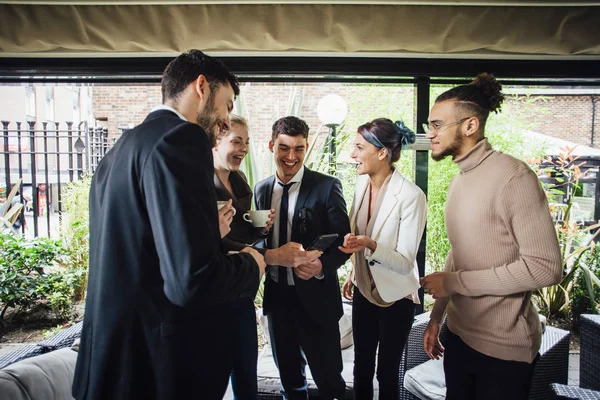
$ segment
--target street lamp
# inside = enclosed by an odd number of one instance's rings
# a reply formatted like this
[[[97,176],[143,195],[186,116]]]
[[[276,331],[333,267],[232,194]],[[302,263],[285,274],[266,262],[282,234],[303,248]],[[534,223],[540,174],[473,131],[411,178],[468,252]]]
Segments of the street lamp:
[[[346,102],[340,95],[331,94],[323,97],[319,102],[317,108],[317,114],[323,124],[329,128],[328,144],[329,156],[329,171],[333,176],[336,172],[336,145],[335,147],[336,131],[337,127],[343,122],[347,115],[348,110]]]

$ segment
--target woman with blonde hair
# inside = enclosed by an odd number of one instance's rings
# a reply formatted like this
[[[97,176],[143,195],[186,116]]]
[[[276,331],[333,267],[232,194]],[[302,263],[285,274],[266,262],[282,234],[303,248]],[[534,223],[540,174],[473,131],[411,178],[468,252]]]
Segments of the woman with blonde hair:
[[[213,149],[214,170],[214,181],[216,190],[217,200],[222,201],[231,200],[235,213],[230,225],[230,231],[224,239],[222,244],[224,251],[239,251],[263,238],[273,224],[274,212],[273,209],[266,228],[256,228],[242,217],[251,208],[253,193],[247,181],[246,177],[240,169],[242,163],[249,151],[249,141],[248,124],[244,118],[231,114],[230,119],[231,130],[222,133],[216,137],[216,144]],[[257,331],[254,298],[245,298],[234,301],[230,306],[233,338],[232,348],[233,356],[233,366],[231,376],[232,388],[236,400],[257,399]]]

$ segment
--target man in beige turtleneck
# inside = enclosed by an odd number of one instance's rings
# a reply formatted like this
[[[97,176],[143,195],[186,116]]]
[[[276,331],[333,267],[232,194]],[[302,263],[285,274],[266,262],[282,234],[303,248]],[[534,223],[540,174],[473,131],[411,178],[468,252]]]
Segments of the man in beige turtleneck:
[[[451,245],[444,271],[423,277],[421,284],[436,300],[424,338],[425,350],[430,357],[437,359],[443,354],[448,400],[461,399],[527,399],[541,341],[541,327],[537,313],[531,301],[531,291],[558,283],[562,276],[561,254],[546,198],[536,174],[523,162],[510,156],[493,150],[484,135],[485,124],[490,111],[498,112],[504,97],[501,92],[501,86],[491,75],[481,74],[471,84],[455,87],[439,96],[431,110],[426,133],[432,144],[432,159],[439,160],[450,155],[460,168],[460,173],[452,179],[448,193],[445,214],[445,223]],[[448,334],[444,350],[439,341],[439,329],[445,311],[448,316]]]

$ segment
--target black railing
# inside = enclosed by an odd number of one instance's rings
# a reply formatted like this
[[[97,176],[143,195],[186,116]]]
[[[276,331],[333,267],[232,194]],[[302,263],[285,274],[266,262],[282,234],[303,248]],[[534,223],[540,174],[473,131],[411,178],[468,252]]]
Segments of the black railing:
[[[51,236],[57,232],[59,216],[63,209],[61,199],[61,194],[65,184],[80,179],[85,172],[93,173],[101,159],[115,142],[108,138],[107,128],[88,128],[86,122],[75,123],[71,122],[43,122],[40,130],[34,121],[22,122],[1,121],[0,152],[3,158],[0,168],[0,187],[4,187],[2,197],[6,196],[15,184],[21,180],[18,199],[24,206],[20,221],[20,231],[34,236]]]

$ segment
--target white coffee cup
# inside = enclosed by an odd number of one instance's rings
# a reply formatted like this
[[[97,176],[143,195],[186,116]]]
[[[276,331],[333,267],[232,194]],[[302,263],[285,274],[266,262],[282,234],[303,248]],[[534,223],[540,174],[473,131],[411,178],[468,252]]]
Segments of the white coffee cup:
[[[251,210],[243,215],[244,220],[251,223],[255,227],[266,227],[267,223],[269,219],[270,210]]]
[[[218,210],[219,210],[229,202],[227,201],[217,201],[217,206]],[[231,207],[232,212],[233,210],[233,215],[237,214],[236,213],[236,209],[233,207]]]

